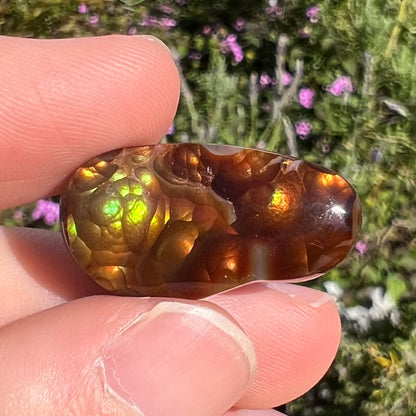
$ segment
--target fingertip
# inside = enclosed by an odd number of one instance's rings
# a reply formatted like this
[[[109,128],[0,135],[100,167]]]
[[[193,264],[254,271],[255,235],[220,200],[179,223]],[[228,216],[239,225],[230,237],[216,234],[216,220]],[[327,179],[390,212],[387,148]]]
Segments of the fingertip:
[[[114,36],[52,40],[25,39],[0,37],[0,56],[8,56],[2,63],[0,82],[1,99],[0,106],[0,144],[2,148],[0,155],[0,193],[3,197],[0,203],[1,208],[13,206],[44,196],[60,192],[68,175],[82,163],[97,154],[120,147],[155,143],[164,135],[172,121],[178,104],[180,88],[179,76],[169,49],[152,36]]]

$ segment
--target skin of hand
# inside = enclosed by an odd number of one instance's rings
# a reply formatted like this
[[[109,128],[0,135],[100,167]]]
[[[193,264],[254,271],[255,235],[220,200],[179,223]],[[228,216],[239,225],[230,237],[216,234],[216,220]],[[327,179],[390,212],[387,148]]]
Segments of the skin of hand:
[[[257,282],[198,301],[109,296],[78,269],[71,258],[60,235],[46,230],[0,227],[0,413],[6,416],[91,415],[272,416],[280,413],[268,409],[291,400],[307,391],[322,377],[334,358],[340,339],[340,321],[334,300],[326,294],[300,286],[275,282]],[[169,51],[159,40],[147,36],[110,36],[98,38],[41,40],[0,37],[0,208],[11,207],[62,192],[70,175],[81,163],[97,154],[116,148],[157,143],[172,122],[178,102],[180,88],[178,75]]]

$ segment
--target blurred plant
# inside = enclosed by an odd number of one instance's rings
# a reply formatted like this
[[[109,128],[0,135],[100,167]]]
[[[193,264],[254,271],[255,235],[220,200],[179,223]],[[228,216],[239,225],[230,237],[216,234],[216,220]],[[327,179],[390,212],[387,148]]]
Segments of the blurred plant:
[[[320,385],[296,401],[288,405],[287,410],[293,416],[305,415],[310,416],[342,416],[346,414],[388,416],[411,416],[416,414],[416,363],[414,351],[416,350],[416,332],[414,329],[407,338],[394,338],[390,344],[382,343],[376,343],[368,339],[356,340],[348,335],[344,336],[336,362]]]
[[[59,230],[59,204],[58,202],[59,198],[54,198],[52,199],[42,199],[38,201],[21,206],[17,208],[0,211],[0,224],[11,226],[19,226],[50,229],[55,230]]]

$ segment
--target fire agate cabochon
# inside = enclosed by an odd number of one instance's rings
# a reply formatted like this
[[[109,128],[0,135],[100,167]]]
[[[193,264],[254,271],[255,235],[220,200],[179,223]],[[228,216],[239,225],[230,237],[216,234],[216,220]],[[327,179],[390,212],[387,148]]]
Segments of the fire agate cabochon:
[[[355,241],[361,225],[361,208],[356,192],[343,177],[325,168],[294,158],[264,151],[226,146],[193,144],[160,144],[160,145],[129,148],[107,153],[93,159],[77,170],[61,200],[62,229],[69,249],[77,263],[100,285],[119,294],[200,298],[254,280],[306,280],[326,272],[345,258]]]

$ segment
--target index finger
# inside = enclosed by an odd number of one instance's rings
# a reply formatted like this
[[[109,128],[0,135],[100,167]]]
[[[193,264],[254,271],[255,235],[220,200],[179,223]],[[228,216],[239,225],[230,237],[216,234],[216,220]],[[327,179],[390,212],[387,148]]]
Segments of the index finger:
[[[169,50],[157,39],[147,36],[108,36],[103,37],[56,40],[42,40],[0,37],[0,157],[0,209],[15,206],[44,196],[60,193],[67,176],[84,161],[102,152],[116,148],[157,142],[167,130],[175,114],[179,97],[179,78]]]

